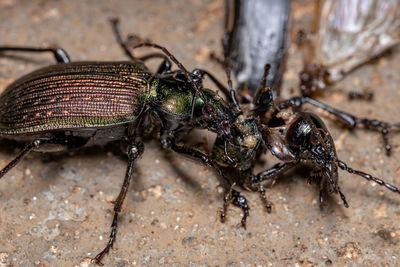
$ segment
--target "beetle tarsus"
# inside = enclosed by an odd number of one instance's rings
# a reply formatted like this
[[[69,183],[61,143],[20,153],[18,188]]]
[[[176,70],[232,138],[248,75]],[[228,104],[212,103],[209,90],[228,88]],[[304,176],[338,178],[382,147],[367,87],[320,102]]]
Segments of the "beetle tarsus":
[[[265,207],[267,212],[270,213],[271,213],[272,207],[273,204],[269,201],[267,197],[265,188],[263,186],[259,186],[258,190],[260,197],[263,202],[264,206]]]

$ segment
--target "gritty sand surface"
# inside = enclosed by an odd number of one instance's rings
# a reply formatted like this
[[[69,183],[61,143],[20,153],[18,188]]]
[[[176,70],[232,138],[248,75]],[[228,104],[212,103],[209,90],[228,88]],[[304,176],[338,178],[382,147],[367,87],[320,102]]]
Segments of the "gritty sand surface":
[[[301,168],[281,178],[267,193],[274,206],[271,214],[266,214],[257,193],[244,192],[251,206],[247,230],[237,227],[241,214],[239,209],[230,207],[227,223],[220,223],[218,210],[222,207],[223,191],[214,172],[210,169],[171,152],[161,150],[158,142],[148,142],[143,157],[137,163],[132,183],[123,207],[116,244],[104,261],[105,266],[254,266],[258,265],[283,266],[399,266],[400,232],[400,196],[355,176],[341,172],[340,184],[351,206],[346,210],[337,196],[332,196],[323,207],[319,207],[317,186],[306,184],[307,172]],[[93,257],[106,243],[110,230],[112,203],[119,191],[126,168],[126,159],[106,147],[61,154],[43,156],[33,152],[0,181],[0,266],[88,266],[87,257]],[[198,67],[210,70],[224,81],[224,73],[220,66],[207,58],[211,50],[220,53],[220,38],[222,34],[223,1],[90,1],[90,6],[84,1],[31,1],[1,0],[0,5],[0,44],[41,46],[55,44],[64,48],[74,60],[122,60],[126,58],[116,43],[108,22],[109,17],[119,17],[124,34],[134,33],[166,46],[189,70]],[[349,102],[343,93],[329,93],[321,98],[324,102],[361,116],[399,122],[400,52],[396,51],[358,69],[337,85],[337,89],[345,90],[369,88],[376,94],[372,103],[361,101]],[[400,137],[393,135],[390,141],[394,144],[392,157],[385,156],[380,135],[361,130],[351,132],[341,128],[320,112],[336,142],[339,157],[354,168],[364,170],[395,184],[400,185]],[[55,62],[50,55],[15,54],[15,57],[0,57],[0,91],[24,73]],[[283,90],[285,95],[298,90],[297,74],[302,66],[302,57],[293,43],[289,51],[289,57]],[[294,26],[292,39],[300,28],[309,29],[313,1],[293,1]],[[0,149],[0,166],[5,166],[19,150],[14,143],[2,141]],[[265,168],[272,164],[268,155],[268,163],[258,168]]]

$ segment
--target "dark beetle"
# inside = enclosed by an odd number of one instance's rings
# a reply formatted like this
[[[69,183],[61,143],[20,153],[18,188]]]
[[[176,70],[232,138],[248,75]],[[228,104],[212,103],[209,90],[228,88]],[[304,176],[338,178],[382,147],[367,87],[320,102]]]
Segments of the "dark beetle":
[[[248,190],[259,192],[268,212],[271,212],[271,204],[267,199],[264,186],[270,186],[286,171],[302,163],[308,163],[313,167],[308,179],[308,183],[316,182],[320,188],[320,202],[324,202],[323,195],[327,183],[330,184],[329,192],[339,194],[345,207],[349,206],[338,184],[338,172],[339,168],[377,183],[396,193],[400,194],[400,189],[382,180],[364,172],[352,169],[338,158],[332,137],[321,119],[315,114],[303,111],[300,107],[305,103],[309,103],[329,112],[350,126],[356,127],[358,123],[366,125],[375,125],[378,130],[380,125],[393,126],[388,123],[365,119],[360,119],[346,113],[339,111],[310,98],[304,97],[296,97],[274,103],[273,94],[270,89],[266,87],[266,78],[269,67],[267,66],[259,89],[251,105],[247,110],[246,114],[239,116],[231,127],[237,131],[232,135],[236,138],[235,145],[228,144],[227,150],[224,146],[225,142],[222,138],[218,137],[214,145],[212,152],[213,161],[224,177],[230,188],[224,199],[224,206],[220,219],[225,220],[229,202],[243,209],[241,225],[246,228],[246,220],[249,215],[249,208],[246,198],[234,189],[234,185],[238,185]],[[268,150],[282,162],[257,174],[252,173],[256,156]],[[228,161],[225,155],[226,151],[233,161]]]
[[[190,73],[164,48],[154,44],[140,44],[161,49],[165,55],[155,54],[145,58],[160,57],[164,60],[157,73],[151,73],[144,64],[130,53],[119,35],[117,21],[112,21],[119,43],[132,60],[124,62],[70,62],[68,55],[61,49],[10,47],[0,47],[0,52],[14,51],[37,52],[53,52],[59,64],[43,68],[24,76],[8,86],[0,96],[0,136],[29,143],[9,164],[0,171],[0,179],[29,152],[33,150],[45,152],[58,151],[96,145],[101,145],[114,140],[120,140],[128,157],[128,165],[124,181],[118,197],[115,201],[111,235],[107,246],[92,260],[99,265],[102,259],[112,246],[115,240],[118,216],[129,186],[134,161],[144,152],[143,140],[152,136],[155,131],[162,145],[175,151],[196,158],[208,166],[215,167],[206,154],[189,147],[176,144],[194,128],[204,128],[214,132],[224,140],[226,148],[232,137],[230,128],[238,113],[235,109],[212,91],[201,87],[201,80],[196,71]],[[170,60],[178,64],[180,70],[170,71]]]

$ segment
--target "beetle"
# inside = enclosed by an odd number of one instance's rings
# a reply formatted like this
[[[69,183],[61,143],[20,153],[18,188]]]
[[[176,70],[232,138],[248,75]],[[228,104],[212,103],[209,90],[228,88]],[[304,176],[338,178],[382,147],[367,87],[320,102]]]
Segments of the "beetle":
[[[238,115],[241,107],[226,102],[213,91],[202,87],[196,70],[190,74],[179,61],[165,48],[153,43],[142,43],[134,47],[149,46],[161,50],[163,54],[152,54],[143,58],[161,57],[163,61],[156,73],[151,73],[143,62],[131,54],[119,34],[118,21],[114,19],[111,22],[118,41],[131,60],[119,62],[72,62],[64,49],[57,48],[13,47],[0,46],[0,52],[32,52],[36,53],[51,52],[59,64],[41,68],[20,78],[7,87],[0,96],[0,137],[28,143],[26,147],[0,171],[0,178],[13,168],[23,157],[31,151],[51,152],[82,148],[87,146],[100,145],[116,140],[120,141],[123,148],[128,157],[128,165],[120,192],[114,204],[114,214],[111,226],[110,238],[105,248],[94,257],[93,262],[102,265],[101,260],[113,246],[116,237],[118,222],[118,216],[129,186],[134,162],[144,151],[144,140],[156,135],[163,146],[177,152],[197,159],[207,165],[214,168],[213,163],[205,153],[178,143],[194,128],[205,129],[214,132],[226,142],[225,148],[232,139],[231,125]],[[170,71],[171,64],[170,60],[178,66],[180,70]],[[231,91],[232,102],[236,103],[234,91]]]
[[[386,148],[388,147],[388,129],[398,127],[397,123],[392,124],[380,121],[363,118],[358,118],[350,114],[340,111],[309,97],[295,97],[285,100],[275,101],[271,89],[266,86],[267,77],[269,70],[269,65],[267,64],[258,90],[249,108],[243,108],[247,113],[238,117],[231,127],[237,130],[234,135],[237,139],[234,146],[228,144],[228,149],[224,147],[224,140],[218,136],[212,150],[211,157],[227,182],[229,188],[224,198],[224,203],[221,215],[221,221],[225,221],[229,204],[232,203],[242,209],[243,213],[240,225],[245,228],[250,209],[246,199],[240,192],[234,189],[235,184],[249,191],[258,191],[267,211],[271,211],[271,204],[267,199],[265,187],[271,187],[281,174],[298,165],[304,163],[311,164],[312,170],[307,181],[310,185],[313,181],[320,186],[320,204],[324,202],[323,192],[325,191],[327,182],[330,186],[328,192],[339,194],[345,207],[350,207],[338,183],[338,172],[339,168],[351,174],[355,174],[383,186],[395,193],[400,194],[399,188],[367,173],[352,168],[338,158],[333,140],[323,121],[315,114],[300,109],[305,102],[327,111],[352,128],[362,125],[382,132]],[[257,156],[268,151],[282,162],[257,174],[253,174],[254,163]],[[227,57],[227,71],[228,81],[230,80],[229,59]],[[224,154],[228,153],[234,164],[227,160]],[[229,90],[221,90],[226,93]]]

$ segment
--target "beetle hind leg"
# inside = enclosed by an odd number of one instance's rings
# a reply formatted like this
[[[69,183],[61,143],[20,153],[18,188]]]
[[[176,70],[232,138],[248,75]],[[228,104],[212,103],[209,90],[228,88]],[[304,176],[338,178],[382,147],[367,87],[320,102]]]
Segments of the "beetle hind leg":
[[[145,55],[141,57],[136,57],[129,48],[129,46],[133,46],[140,43],[145,42],[152,42],[147,39],[143,39],[136,35],[129,35],[126,40],[123,39],[121,34],[120,25],[118,18],[111,18],[110,21],[113,32],[117,42],[124,52],[126,56],[132,60],[140,60],[144,62],[149,59],[155,58],[159,58],[164,59],[158,68],[156,73],[161,74],[165,72],[170,71],[172,64],[170,60],[163,54],[157,53],[153,53]],[[133,44],[129,44],[132,39],[136,40]]]
[[[26,155],[35,148],[37,148],[40,144],[40,140],[35,140],[25,147],[17,156],[2,169],[0,171],[0,178],[1,178],[9,171],[19,163],[25,155]]]
[[[0,171],[0,179],[9,171],[19,163],[21,159],[31,151],[36,150],[51,151],[51,149],[55,149],[57,151],[63,150],[66,148],[76,148],[83,147],[87,143],[88,139],[79,137],[55,136],[51,138],[47,138],[37,139],[32,141],[10,162],[2,169]]]
[[[38,47],[30,47],[4,46],[0,46],[0,53],[9,51],[14,52],[12,51],[19,52],[25,52],[40,53],[44,53],[49,52],[53,53],[55,59],[56,59],[57,63],[68,63],[71,61],[70,58],[65,50],[61,48],[53,47],[46,47],[42,48]]]

